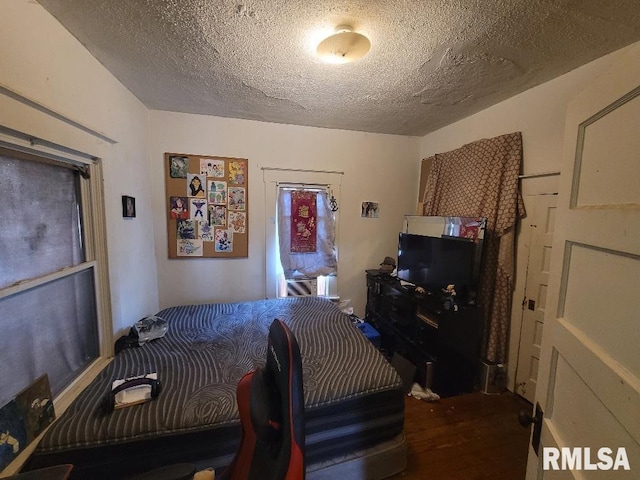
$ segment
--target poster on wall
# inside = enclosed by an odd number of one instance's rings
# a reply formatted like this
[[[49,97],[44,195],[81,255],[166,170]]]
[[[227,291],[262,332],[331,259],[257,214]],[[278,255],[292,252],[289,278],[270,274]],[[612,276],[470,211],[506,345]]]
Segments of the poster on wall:
[[[316,228],[317,218],[317,193],[306,190],[293,190],[291,194],[291,245],[290,249],[291,253],[311,253],[317,251],[317,232]]]
[[[248,221],[249,209],[248,186],[248,159],[174,153],[165,153],[165,177],[167,216],[168,257],[178,259],[205,258],[248,257]]]

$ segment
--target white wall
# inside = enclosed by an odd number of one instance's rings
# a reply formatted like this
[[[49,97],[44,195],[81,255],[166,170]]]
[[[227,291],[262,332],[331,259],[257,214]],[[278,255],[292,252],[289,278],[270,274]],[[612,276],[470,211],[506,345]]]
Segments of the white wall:
[[[561,162],[565,124],[565,112],[568,101],[594,79],[609,67],[622,52],[622,50],[606,56],[485,110],[425,136],[421,140],[420,154],[422,158],[454,149],[473,141],[518,131],[523,133],[523,175],[559,171]],[[520,303],[524,295],[524,287],[527,245],[524,236],[520,234],[517,241],[517,250],[515,286],[509,348],[509,387],[513,390],[521,319]],[[523,194],[532,194],[557,191],[558,176],[524,179],[520,183]]]
[[[87,50],[38,4],[29,0],[2,0],[0,22],[0,125],[102,158],[104,162],[104,188],[114,331],[123,330],[143,316],[157,311],[158,299],[151,206],[151,190],[148,167],[148,110],[89,54]],[[134,219],[122,219],[120,196],[124,194],[136,197],[138,216]]]
[[[266,123],[206,116],[151,111],[151,175],[154,227],[161,307],[181,304],[247,300],[265,298],[265,188],[261,167],[343,171],[339,215],[339,295],[351,300],[357,314],[363,317],[366,301],[365,269],[378,267],[386,255],[397,255],[397,235],[401,228],[404,213],[414,213],[418,186],[419,164],[419,138],[374,134]],[[168,259],[166,208],[163,161],[165,152],[247,158],[249,163],[249,257],[236,259]],[[378,201],[380,205],[380,219],[360,218],[361,201]]]

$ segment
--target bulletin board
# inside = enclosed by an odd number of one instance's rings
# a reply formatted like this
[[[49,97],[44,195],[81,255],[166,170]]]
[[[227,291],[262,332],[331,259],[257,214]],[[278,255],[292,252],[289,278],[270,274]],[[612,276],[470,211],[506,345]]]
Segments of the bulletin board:
[[[165,177],[168,235],[168,258],[184,259],[191,258],[227,258],[248,257],[248,159],[174,153],[165,153]]]

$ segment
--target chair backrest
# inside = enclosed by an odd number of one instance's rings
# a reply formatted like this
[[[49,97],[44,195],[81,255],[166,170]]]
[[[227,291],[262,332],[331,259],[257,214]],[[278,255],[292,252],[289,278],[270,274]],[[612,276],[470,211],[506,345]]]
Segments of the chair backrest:
[[[266,362],[265,366],[247,374],[238,383],[237,398],[242,428],[242,438],[240,447],[232,463],[222,474],[222,480],[246,480],[250,479],[281,480],[302,480],[305,476],[305,434],[302,365],[299,347],[293,334],[283,321],[277,319],[272,322],[269,331]]]

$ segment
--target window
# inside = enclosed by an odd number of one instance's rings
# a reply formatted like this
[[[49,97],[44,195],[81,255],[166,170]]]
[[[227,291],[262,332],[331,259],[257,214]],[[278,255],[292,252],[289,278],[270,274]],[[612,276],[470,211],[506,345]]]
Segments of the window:
[[[0,379],[0,406],[5,404],[42,374],[47,374],[55,398],[100,358],[110,352],[105,346],[110,336],[104,333],[110,331],[103,227],[95,220],[102,207],[100,164],[89,160],[84,164],[50,155],[46,156],[0,148],[0,316],[0,353],[3,373]]]
[[[333,297],[337,296],[337,256],[335,240],[336,231],[334,213],[331,209],[329,197],[329,188],[325,186],[306,187],[285,184],[278,187],[277,224],[276,233],[278,240],[276,271],[279,281],[278,297],[314,295]],[[312,239],[310,248],[304,248],[305,233]],[[296,216],[295,208],[305,211],[303,217]],[[312,224],[312,232],[307,228],[306,223]],[[298,246],[296,239],[301,239]]]
[[[316,295],[325,296],[335,299],[339,298],[337,267],[334,272],[319,272],[315,277],[300,271],[296,273],[292,270],[286,274],[281,261],[280,237],[282,233],[278,227],[279,210],[278,205],[281,191],[285,192],[297,189],[319,192],[320,197],[318,203],[318,210],[323,216],[327,206],[331,207],[327,199],[333,200],[337,206],[340,200],[340,191],[343,172],[280,168],[272,167],[262,167],[265,189],[266,223],[265,227],[266,267],[264,271],[265,297],[270,298],[297,295]],[[339,210],[329,212],[333,223],[333,249],[335,257],[332,262],[336,264],[339,252]]]

